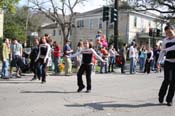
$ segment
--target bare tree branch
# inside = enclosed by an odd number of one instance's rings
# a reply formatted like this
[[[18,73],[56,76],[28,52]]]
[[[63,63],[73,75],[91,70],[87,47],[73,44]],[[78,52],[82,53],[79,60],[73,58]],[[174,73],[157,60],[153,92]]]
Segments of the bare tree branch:
[[[30,4],[31,2],[34,6],[35,7],[32,9],[37,9],[41,12],[47,17],[58,24],[61,29],[63,36],[64,40],[65,39],[69,36],[72,29],[72,27],[73,17],[75,16],[74,9],[77,5],[85,1],[88,1],[86,0],[60,0],[60,2],[55,2],[58,0],[30,0]],[[68,10],[69,16],[67,13]],[[45,7],[46,6],[48,7]]]
[[[140,11],[153,10],[163,14],[174,14],[175,12],[175,1],[173,0],[132,0],[132,1],[134,4],[134,8],[138,11]]]

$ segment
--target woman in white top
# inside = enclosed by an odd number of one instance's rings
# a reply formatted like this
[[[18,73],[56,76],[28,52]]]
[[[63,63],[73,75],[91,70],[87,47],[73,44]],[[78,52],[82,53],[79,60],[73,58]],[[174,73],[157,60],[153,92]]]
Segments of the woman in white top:
[[[173,99],[175,91],[175,30],[173,26],[169,25],[165,27],[165,30],[164,28],[167,37],[163,40],[162,46],[162,50],[161,51],[158,59],[158,63],[159,63],[164,59],[164,55],[166,56],[164,64],[164,79],[160,88],[159,92],[158,96],[159,94],[159,99],[158,99],[160,103],[162,103],[164,102],[164,98],[167,92],[166,101],[168,106],[172,106]]]
[[[78,88],[77,92],[81,92],[85,87],[83,83],[82,76],[85,71],[86,73],[87,87],[87,91],[85,92],[89,93],[91,90],[91,79],[92,67],[92,63],[93,55],[94,55],[103,62],[106,62],[98,55],[97,54],[93,48],[91,48],[91,46],[89,42],[90,41],[85,40],[83,43],[84,47],[82,50],[70,56],[71,57],[75,57],[81,54],[82,54],[82,62],[80,67],[77,73]]]
[[[43,36],[40,41],[39,50],[39,52],[37,58],[36,57],[35,62],[37,62],[37,75],[40,80],[40,77],[42,77],[41,81],[43,81],[40,83],[45,83],[46,81],[46,70],[49,57],[49,53],[50,49],[51,49],[49,44],[47,43],[46,38],[47,37]]]

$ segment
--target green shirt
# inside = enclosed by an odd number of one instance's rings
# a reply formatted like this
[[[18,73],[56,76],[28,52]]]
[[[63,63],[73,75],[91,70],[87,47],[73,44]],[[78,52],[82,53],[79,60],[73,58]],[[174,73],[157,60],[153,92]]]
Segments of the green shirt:
[[[3,59],[9,59],[10,49],[5,42],[4,44],[3,42],[2,47],[2,53]]]

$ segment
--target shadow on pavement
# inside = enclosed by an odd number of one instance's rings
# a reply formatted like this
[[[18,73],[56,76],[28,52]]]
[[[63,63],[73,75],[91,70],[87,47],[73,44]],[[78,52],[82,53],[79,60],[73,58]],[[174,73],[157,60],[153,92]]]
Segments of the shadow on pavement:
[[[79,104],[67,105],[64,106],[69,107],[90,107],[97,110],[104,110],[104,108],[110,108],[108,107],[117,108],[138,108],[147,107],[160,106],[165,104],[160,104],[150,103],[136,104],[109,104],[107,101],[106,103],[98,102],[96,103],[91,103],[81,104],[83,105]]]
[[[42,83],[38,81],[36,82],[37,81],[32,81],[20,80],[0,80],[0,84],[25,84],[38,83]]]
[[[22,91],[19,93],[58,93],[63,94],[61,93],[65,94],[74,93],[78,93],[75,91],[69,91],[71,92],[67,91],[69,92],[65,91]]]

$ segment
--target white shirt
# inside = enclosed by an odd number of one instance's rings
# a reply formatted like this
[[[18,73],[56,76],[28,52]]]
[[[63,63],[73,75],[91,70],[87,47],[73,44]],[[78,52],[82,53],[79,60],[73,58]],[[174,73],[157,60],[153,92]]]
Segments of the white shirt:
[[[136,56],[136,52],[134,47],[132,46],[130,46],[129,51],[129,58],[135,58]]]
[[[169,51],[175,50],[175,45],[174,45],[170,47],[166,48],[166,44],[169,42],[175,42],[175,38],[171,39],[165,38],[162,43],[162,47],[161,51],[159,55],[158,62],[159,63],[163,61],[165,58],[165,61],[174,62],[175,62],[175,59],[166,59],[166,57],[163,57],[167,54],[165,53]]]

